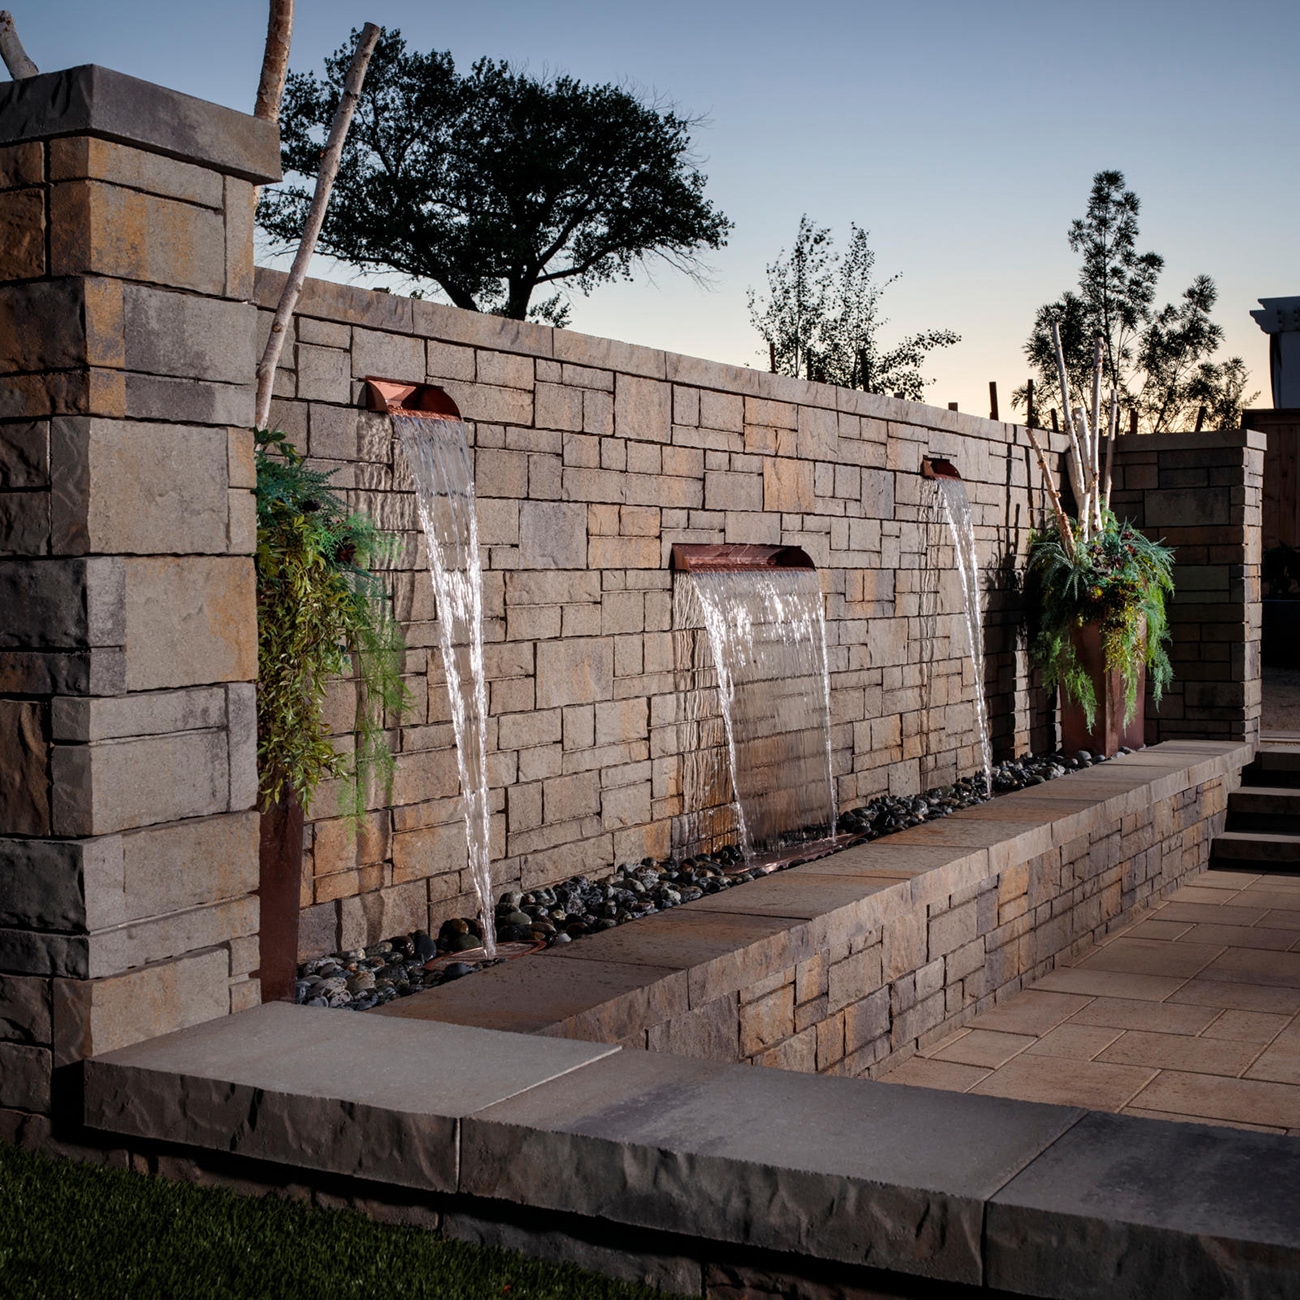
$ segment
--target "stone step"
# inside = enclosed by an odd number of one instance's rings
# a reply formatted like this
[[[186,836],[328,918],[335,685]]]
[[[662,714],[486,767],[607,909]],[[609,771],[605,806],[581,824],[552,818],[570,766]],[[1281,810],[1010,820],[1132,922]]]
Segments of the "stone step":
[[[1300,789],[1265,785],[1244,785],[1229,796],[1228,831],[1300,832]]]
[[[1242,770],[1243,784],[1254,787],[1300,787],[1300,745],[1264,744],[1257,751],[1254,761]]]
[[[1251,864],[1264,868],[1292,867],[1300,861],[1300,833],[1253,831],[1225,831],[1213,838],[1212,863]]]

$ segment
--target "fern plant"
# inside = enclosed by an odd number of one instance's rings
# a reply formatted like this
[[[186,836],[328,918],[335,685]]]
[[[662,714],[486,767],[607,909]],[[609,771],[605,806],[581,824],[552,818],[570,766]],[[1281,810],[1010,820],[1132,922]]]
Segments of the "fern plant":
[[[1074,526],[1072,554],[1057,527],[1036,532],[1031,540],[1027,574],[1039,609],[1038,630],[1031,649],[1049,689],[1058,684],[1084,711],[1088,730],[1095,725],[1097,701],[1092,680],[1077,656],[1074,633],[1087,624],[1097,624],[1106,672],[1119,669],[1125,693],[1125,726],[1135,716],[1140,665],[1145,663],[1157,706],[1173,675],[1166,647],[1170,638],[1164,599],[1173,593],[1172,569],[1174,558],[1172,549],[1150,540],[1126,521],[1121,523],[1106,509],[1101,528],[1085,540],[1082,530]]]
[[[400,675],[405,641],[390,612],[387,589],[373,566],[392,557],[393,543],[365,515],[351,512],[329,484],[334,471],[311,470],[282,431],[255,430],[257,479],[258,739],[259,792],[264,810],[292,794],[306,811],[322,780],[343,777],[340,811],[356,828],[364,814],[367,791],[377,782],[390,789],[394,763],[384,724],[399,719],[408,701]],[[354,749],[350,754],[334,748],[323,715],[323,703],[330,678],[354,674],[357,682]]]

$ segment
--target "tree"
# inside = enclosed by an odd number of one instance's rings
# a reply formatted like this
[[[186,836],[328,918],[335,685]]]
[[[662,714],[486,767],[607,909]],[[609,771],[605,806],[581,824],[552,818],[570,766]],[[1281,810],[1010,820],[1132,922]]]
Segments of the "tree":
[[[776,371],[849,387],[921,400],[925,382],[919,370],[928,351],[960,342],[959,336],[948,330],[929,331],[907,337],[890,350],[882,350],[877,334],[888,321],[879,315],[879,301],[885,289],[900,277],[896,274],[882,284],[874,280],[875,254],[868,244],[869,233],[853,224],[847,252],[842,257],[834,252],[830,229],[818,227],[804,214],[789,258],[782,253],[767,269],[769,296],[761,300],[750,290],[749,305],[752,323],[766,342]]]
[[[1213,427],[1236,427],[1243,407],[1259,395],[1244,396],[1247,373],[1244,361],[1236,356],[1218,364],[1210,360],[1222,341],[1223,329],[1210,318],[1218,293],[1210,276],[1198,275],[1179,300],[1155,311],[1156,284],[1165,262],[1156,252],[1137,252],[1139,200],[1119,171],[1101,171],[1094,176],[1085,216],[1072,222],[1067,238],[1072,251],[1083,254],[1077,289],[1038,309],[1025,351],[1035,371],[1037,413],[1061,399],[1050,326],[1059,326],[1072,404],[1089,406],[1096,337],[1103,341],[1103,384],[1118,389],[1120,407],[1137,413],[1140,431],[1163,432],[1192,426],[1202,405]],[[1024,388],[1013,394],[1013,405],[1023,406],[1028,393]]]
[[[723,247],[731,222],[702,196],[707,178],[692,165],[690,130],[696,123],[611,85],[584,85],[565,75],[542,80],[487,58],[477,61],[468,75],[458,74],[449,52],[409,53],[398,29],[384,32],[375,51],[341,163],[320,249],[361,268],[399,271],[417,282],[436,284],[454,304],[467,309],[567,323],[566,290],[588,293],[601,282],[631,277],[635,267],[654,257],[698,277],[697,249]],[[340,99],[349,51],[346,46],[325,61],[325,76],[290,74],[282,114],[282,156],[285,172],[310,178],[318,168],[321,136]],[[257,220],[278,241],[290,246],[298,238],[309,201],[309,189],[292,183],[263,197]],[[560,290],[540,305],[531,303],[536,290]]]

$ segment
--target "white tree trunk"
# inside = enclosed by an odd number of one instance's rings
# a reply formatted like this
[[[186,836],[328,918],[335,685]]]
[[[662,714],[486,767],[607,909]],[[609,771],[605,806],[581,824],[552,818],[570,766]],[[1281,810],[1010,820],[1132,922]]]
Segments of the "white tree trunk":
[[[1052,322],[1051,334],[1055,352],[1062,403],[1063,424],[1071,443],[1070,477],[1079,510],[1079,518],[1086,539],[1088,532],[1087,490],[1082,451],[1077,434],[1070,401],[1068,382],[1058,324]]]
[[[294,0],[270,0],[267,34],[262,68],[253,116],[260,119],[278,122],[286,78],[294,15]]]
[[[360,32],[356,49],[345,80],[344,90],[323,152],[314,195],[301,240],[279,302],[262,359],[257,368],[256,427],[265,428],[269,420],[274,379],[289,322],[294,312],[323,223],[346,136],[356,107],[368,64],[381,30],[378,26],[367,22]]]
[[[1068,518],[1064,511],[1045,456],[1032,427],[1027,425],[1026,430],[1032,447],[1036,455],[1053,510],[1064,550],[1072,560],[1075,553],[1074,541]]]
[[[0,55],[14,81],[39,75],[39,68],[27,55],[18,36],[12,15],[8,10],[0,10]]]

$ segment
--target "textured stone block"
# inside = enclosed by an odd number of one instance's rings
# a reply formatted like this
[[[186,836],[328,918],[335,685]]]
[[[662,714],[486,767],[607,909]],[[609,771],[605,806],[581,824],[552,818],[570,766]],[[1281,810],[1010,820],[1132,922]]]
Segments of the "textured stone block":
[[[520,557],[522,566],[533,569],[581,569],[585,567],[587,554],[587,507],[576,503],[525,501],[520,508]]]
[[[42,276],[45,271],[45,249],[46,239],[44,193],[38,188],[0,192],[0,280],[17,280]]]
[[[259,815],[253,810],[126,833],[120,841],[124,919],[137,919],[251,894],[258,888],[258,849]]]
[[[19,492],[0,492],[0,554],[32,556],[48,554],[50,547],[50,495],[46,490]]]
[[[48,835],[50,823],[49,776],[47,767],[48,745],[45,737],[44,706],[35,702],[0,700],[0,797],[0,835]]]
[[[49,144],[49,180],[54,181],[89,179],[103,181],[156,195],[218,209],[223,207],[222,177],[209,169],[140,149],[88,136],[72,136],[51,140]]]
[[[228,514],[227,491],[228,438],[225,431],[171,425],[65,417],[51,421],[51,464],[55,487],[52,506],[53,541],[61,552],[93,551],[122,554],[219,553],[226,551]]]
[[[44,150],[38,142],[0,147],[0,189],[9,189],[41,184],[44,180]]]
[[[613,642],[611,638],[591,637],[542,642],[537,645],[537,705],[543,709],[572,704],[590,703],[611,697],[613,686]]]
[[[52,1042],[51,998],[49,981],[36,977],[0,974],[0,1040],[47,1045]]]
[[[86,330],[83,316],[84,290],[76,281],[43,281],[33,283],[0,285],[0,373],[33,372],[74,367],[86,363]]]
[[[51,761],[53,786],[52,819],[56,834],[68,836],[103,835],[126,829],[193,817],[203,817],[227,810],[229,794],[228,750],[224,731],[210,730],[79,745],[54,745]]]
[[[122,289],[125,336],[124,364],[128,370],[241,385],[248,384],[255,369],[255,310],[250,304],[213,300],[129,283]]]
[[[256,675],[256,630],[254,570],[251,558],[187,557],[136,558],[127,560],[125,600],[128,690],[148,690],[204,683],[253,680]]]
[[[50,271],[55,276],[101,275],[221,295],[225,286],[225,248],[223,219],[219,212],[98,181],[78,180],[54,184],[50,191]]]
[[[93,981],[56,979],[53,988],[53,1014],[56,1063],[63,1065],[117,1049],[229,1014],[228,955],[224,950],[216,950]]]
[[[798,513],[815,510],[816,506],[813,465],[809,462],[783,458],[770,458],[763,461],[763,491],[762,508],[767,511]]]
[[[622,374],[615,376],[614,428],[619,437],[656,442],[668,442],[671,438],[671,385],[657,380]]]
[[[52,1055],[49,1047],[33,1046],[12,1042],[0,1042],[0,1106],[47,1113],[50,1106],[50,1086],[52,1066]]]
[[[0,425],[0,490],[9,491],[43,488],[49,486],[49,421],[36,421],[18,424]]]
[[[125,415],[130,418],[212,425],[239,425],[250,427],[254,417],[254,390],[251,384],[239,385],[133,373],[125,375]]]

